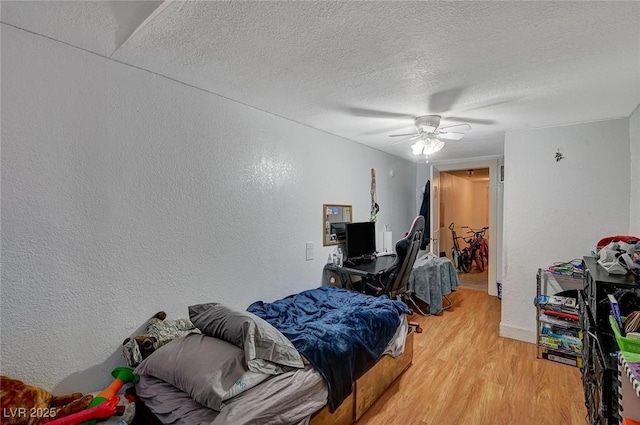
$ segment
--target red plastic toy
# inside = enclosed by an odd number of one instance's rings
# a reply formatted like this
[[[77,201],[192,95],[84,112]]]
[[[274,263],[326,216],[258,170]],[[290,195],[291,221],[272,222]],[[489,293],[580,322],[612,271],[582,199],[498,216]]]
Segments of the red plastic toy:
[[[117,406],[121,398],[115,396],[94,407],[48,422],[46,423],[49,425],[76,425],[80,423],[97,419],[106,419],[116,414],[117,410],[116,406]]]

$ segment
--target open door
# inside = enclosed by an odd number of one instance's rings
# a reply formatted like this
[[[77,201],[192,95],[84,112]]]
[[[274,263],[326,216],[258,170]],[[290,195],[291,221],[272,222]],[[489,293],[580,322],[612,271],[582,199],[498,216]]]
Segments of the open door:
[[[440,237],[440,171],[433,166],[430,166],[430,213],[431,223],[425,223],[425,225],[430,226],[431,231],[430,252],[439,257],[440,247],[439,241]]]

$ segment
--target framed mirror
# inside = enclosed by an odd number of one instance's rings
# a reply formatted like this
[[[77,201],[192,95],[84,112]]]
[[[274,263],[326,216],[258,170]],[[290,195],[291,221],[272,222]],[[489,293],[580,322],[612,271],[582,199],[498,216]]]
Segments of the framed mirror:
[[[323,246],[337,245],[337,244],[345,241],[345,228],[344,223],[351,223],[353,214],[351,205],[335,204],[323,204]]]

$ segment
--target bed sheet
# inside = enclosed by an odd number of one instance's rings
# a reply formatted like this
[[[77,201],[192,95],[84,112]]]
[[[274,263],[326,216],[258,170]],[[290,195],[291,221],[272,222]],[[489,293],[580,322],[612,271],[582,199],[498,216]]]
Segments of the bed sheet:
[[[224,425],[307,425],[312,413],[322,408],[326,403],[328,392],[323,379],[311,365],[307,365],[305,368],[275,376],[258,386],[246,391],[226,402],[220,412],[209,409],[192,400],[188,394],[153,376],[143,375],[136,385],[136,393],[145,404],[158,418],[164,425],[195,425],[199,424]]]

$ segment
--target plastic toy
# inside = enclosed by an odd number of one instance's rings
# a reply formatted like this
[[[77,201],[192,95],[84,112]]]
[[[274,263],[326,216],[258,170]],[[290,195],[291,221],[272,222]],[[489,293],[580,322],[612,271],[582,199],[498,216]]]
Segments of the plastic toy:
[[[104,401],[98,405],[65,417],[54,420],[46,423],[49,425],[76,425],[82,423],[89,423],[98,419],[106,419],[116,414],[118,410],[116,406],[118,405],[120,398],[116,396]]]
[[[112,371],[112,375],[115,379],[110,385],[99,393],[88,406],[88,410],[102,404],[108,400],[114,398],[125,383],[134,382],[134,383],[139,381],[139,375],[134,374],[132,368],[122,367],[118,367]],[[94,419],[82,423],[82,425],[94,425],[97,421]]]
[[[421,328],[419,323],[414,321],[410,321],[409,324],[410,327],[415,327],[416,334],[417,333],[422,333],[423,331],[423,329]]]

